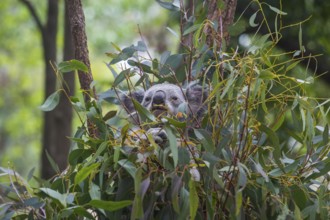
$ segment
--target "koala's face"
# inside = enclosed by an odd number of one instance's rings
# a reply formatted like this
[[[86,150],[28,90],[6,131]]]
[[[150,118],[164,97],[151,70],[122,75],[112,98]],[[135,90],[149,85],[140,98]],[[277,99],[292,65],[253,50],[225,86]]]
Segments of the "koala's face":
[[[181,103],[185,102],[185,98],[180,87],[176,85],[164,83],[165,84],[158,84],[153,86],[146,91],[143,98],[142,105],[156,116],[158,116],[162,114],[169,114],[174,115],[178,113],[178,108]]]

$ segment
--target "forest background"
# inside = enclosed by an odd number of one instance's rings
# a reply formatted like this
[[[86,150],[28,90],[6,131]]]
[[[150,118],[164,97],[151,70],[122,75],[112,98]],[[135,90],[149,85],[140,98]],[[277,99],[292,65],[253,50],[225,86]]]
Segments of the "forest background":
[[[44,75],[43,47],[41,36],[35,21],[23,0],[2,0],[0,4],[0,140],[0,158],[1,166],[13,168],[24,176],[32,169],[36,169],[34,173],[39,173],[41,165],[42,132],[43,124],[43,113],[39,108],[45,100],[44,88],[45,74]],[[178,46],[178,38],[172,33],[179,30],[178,19],[160,6],[156,1],[150,0],[131,1],[127,0],[110,0],[89,1],[83,1],[86,20],[86,27],[92,70],[97,91],[104,91],[110,88],[113,77],[106,64],[109,60],[105,53],[114,50],[112,42],[121,47],[129,46],[140,40],[142,34],[151,49],[153,56],[157,56],[166,50],[175,51]],[[309,63],[301,63],[302,68],[308,66],[317,79],[310,92],[321,98],[329,98],[330,75],[326,73],[330,68],[330,16],[328,12],[330,8],[330,2],[319,0],[300,0],[298,1],[283,1],[283,7],[288,14],[285,18],[287,22],[292,24],[304,21],[301,26],[303,43],[307,54],[319,55],[317,63],[313,60]],[[250,32],[249,19],[254,12],[252,7],[247,7],[250,1],[240,1],[237,7],[235,22],[242,12],[247,8],[239,23],[235,23],[240,31],[232,39],[231,43],[243,48],[242,36]],[[64,31],[64,1],[58,1],[59,5],[58,28],[56,41],[58,50],[57,57],[58,62],[63,61]],[[278,46],[280,50],[291,51],[299,47],[298,38],[299,26],[285,30],[283,39]],[[42,23],[47,23],[47,1],[31,0]],[[279,7],[279,0],[267,0],[269,4]],[[76,130],[78,122],[74,120],[72,129]]]

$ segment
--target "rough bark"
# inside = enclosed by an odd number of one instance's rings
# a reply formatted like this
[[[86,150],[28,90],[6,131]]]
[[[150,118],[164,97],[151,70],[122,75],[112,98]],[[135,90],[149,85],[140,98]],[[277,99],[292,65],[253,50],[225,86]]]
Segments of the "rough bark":
[[[207,36],[206,40],[209,47],[214,47],[218,51],[222,46],[223,41],[228,45],[230,38],[228,31],[229,26],[233,23],[233,21],[237,4],[237,0],[208,0],[207,6],[208,10],[207,19],[213,22],[217,22],[218,26],[217,30],[215,30],[210,26],[207,27],[205,31]]]
[[[73,41],[75,49],[75,59],[76,59],[84,63],[88,68],[88,73],[82,72],[83,71],[78,71],[79,80],[81,88],[84,94],[85,105],[89,103],[92,97],[96,98],[95,91],[94,87],[90,88],[93,78],[90,66],[88,46],[87,45],[87,38],[85,30],[85,19],[83,10],[81,0],[65,0],[68,7],[68,11],[70,19],[71,32],[73,37]],[[97,130],[93,124],[88,121],[87,124],[89,133],[93,137],[97,137]]]
[[[93,91],[91,91],[90,86],[91,82],[93,81],[93,77],[91,73],[90,63],[89,58],[89,53],[87,43],[87,38],[85,30],[85,19],[81,1],[79,0],[66,0],[66,4],[68,5],[68,11],[70,19],[71,31],[73,37],[73,41],[75,49],[75,59],[76,59],[82,62],[87,66],[89,71],[87,74],[81,71],[78,71],[79,80],[81,88],[84,92],[84,98],[86,102],[90,101],[90,98],[95,96]]]

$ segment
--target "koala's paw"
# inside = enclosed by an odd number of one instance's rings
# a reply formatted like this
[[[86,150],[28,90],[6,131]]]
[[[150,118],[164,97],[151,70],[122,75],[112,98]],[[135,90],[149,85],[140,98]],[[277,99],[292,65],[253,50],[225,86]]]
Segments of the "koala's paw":
[[[161,128],[150,128],[147,133],[147,134],[151,134],[156,144],[160,146],[160,147],[164,147],[167,143],[168,141],[166,132]]]

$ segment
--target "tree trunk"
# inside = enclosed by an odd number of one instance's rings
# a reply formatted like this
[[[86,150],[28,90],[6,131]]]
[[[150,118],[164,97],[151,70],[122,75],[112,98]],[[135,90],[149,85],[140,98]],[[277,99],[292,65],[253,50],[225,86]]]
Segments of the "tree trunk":
[[[44,113],[44,119],[42,139],[41,178],[49,178],[55,175],[56,173],[52,167],[47,156],[46,151],[62,171],[67,165],[67,157],[71,142],[68,138],[71,134],[72,127],[72,109],[68,99],[64,96],[62,96],[59,104],[53,111]],[[35,9],[34,5],[28,0],[20,0],[29,10],[42,36],[43,53],[44,53],[43,57],[45,65],[45,84],[44,82],[45,99],[56,90],[56,75],[51,63],[56,63],[57,50],[56,39],[58,27],[58,0],[48,0],[47,23],[43,25]],[[69,96],[74,90],[73,74],[67,74],[63,77],[66,81],[64,88]],[[65,39],[65,44],[64,59],[71,59],[70,50],[72,51],[72,41],[69,35],[66,34]]]
[[[45,74],[45,80],[44,84],[45,98],[46,98],[54,92],[56,88],[56,76],[50,62],[56,62],[57,51],[56,50],[56,40],[58,20],[58,0],[49,0],[48,3],[47,22],[43,30],[42,35],[43,46],[44,52]],[[46,152],[56,161],[56,155],[58,151],[59,146],[58,145],[60,138],[58,135],[58,131],[57,127],[60,116],[58,110],[53,111],[44,113],[44,119],[42,141],[42,150],[41,173],[41,178],[48,178],[52,177],[55,173],[47,157]]]
[[[93,82],[93,78],[90,66],[88,46],[87,45],[87,38],[85,30],[85,19],[83,10],[81,0],[65,0],[68,7],[68,11],[70,19],[71,31],[73,38],[73,42],[75,49],[75,59],[76,59],[84,63],[88,68],[88,73],[82,72],[83,71],[78,71],[79,80],[81,89],[84,93],[84,98],[86,107],[90,101],[92,97],[96,98],[95,91],[94,87],[90,88],[91,83]],[[88,130],[91,137],[96,137],[98,132],[95,126],[91,122],[87,121]]]
[[[237,0],[221,0],[223,1],[215,0],[208,0],[208,10],[207,19],[218,24],[218,30],[213,30],[212,26],[208,26],[205,31],[206,31],[207,36],[206,40],[209,47],[213,47],[217,52],[223,47],[222,43],[224,42],[228,45],[230,38],[228,31],[228,28],[233,22],[234,17],[237,4]]]
[[[63,74],[64,83],[63,81],[63,88],[66,94],[61,94],[60,102],[56,108],[52,111],[50,116],[53,121],[53,128],[47,132],[53,134],[52,139],[45,140],[44,145],[45,148],[56,163],[61,171],[67,167],[67,160],[70,148],[71,142],[69,138],[72,134],[72,123],[73,115],[72,106],[70,101],[67,96],[73,96],[75,88],[74,72],[72,72]],[[74,58],[73,51],[74,51],[67,13],[67,8],[65,5],[64,22],[64,41],[63,56],[63,60],[70,60]],[[49,163],[44,150],[43,153],[43,178],[49,178],[55,174],[53,170],[49,165]],[[49,144],[50,148],[46,149]],[[49,141],[53,141],[50,145]],[[53,72],[52,75],[56,75]],[[43,132],[46,133],[46,130]]]

